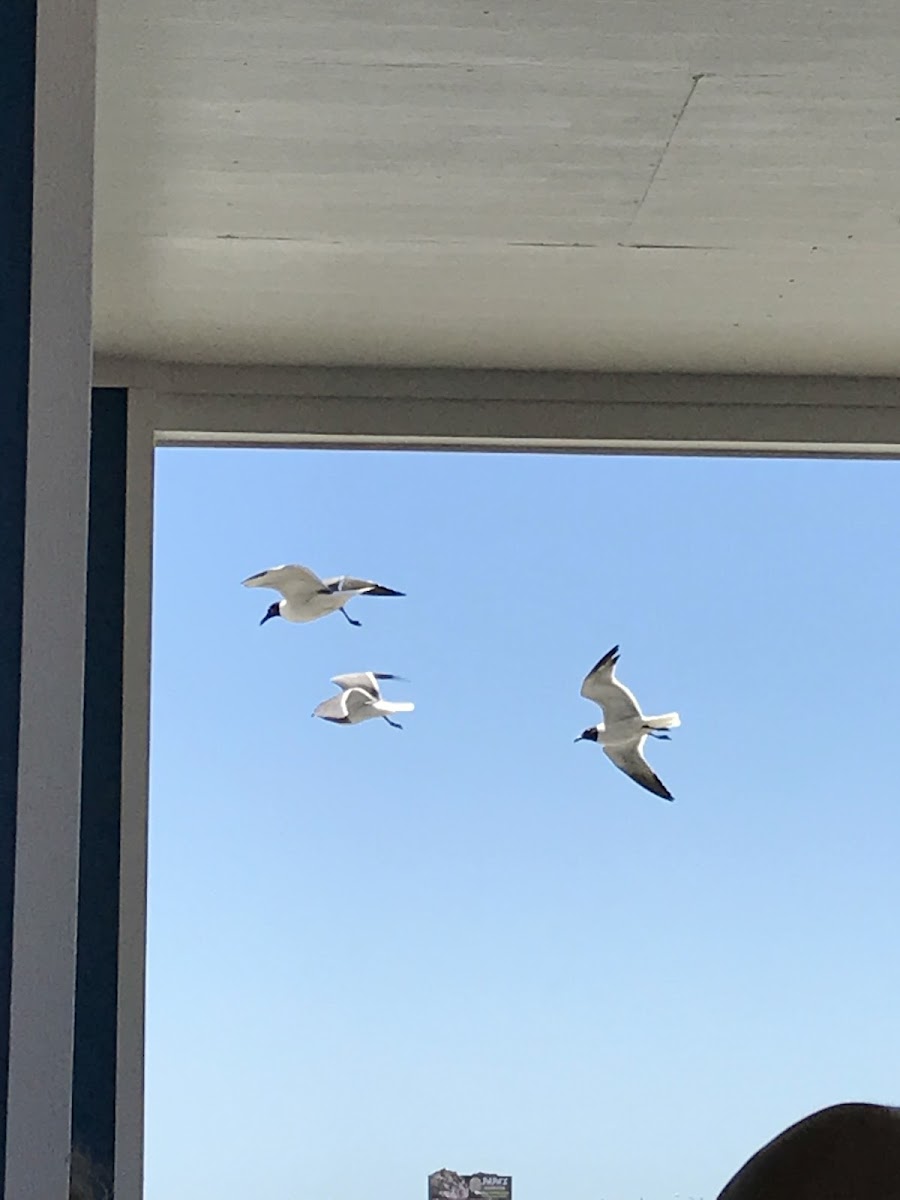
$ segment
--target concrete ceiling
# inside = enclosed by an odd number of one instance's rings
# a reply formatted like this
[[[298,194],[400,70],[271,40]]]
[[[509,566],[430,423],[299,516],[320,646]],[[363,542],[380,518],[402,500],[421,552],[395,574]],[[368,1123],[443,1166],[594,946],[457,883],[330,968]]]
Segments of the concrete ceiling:
[[[890,0],[394,0],[100,0],[95,306],[97,352],[184,362],[573,368],[585,369],[900,374],[900,21]]]

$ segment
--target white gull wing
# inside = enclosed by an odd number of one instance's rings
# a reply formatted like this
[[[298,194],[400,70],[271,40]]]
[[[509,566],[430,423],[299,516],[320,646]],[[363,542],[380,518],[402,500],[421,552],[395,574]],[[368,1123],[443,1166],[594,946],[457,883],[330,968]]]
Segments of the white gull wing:
[[[647,738],[645,733],[640,739],[629,745],[621,746],[603,747],[604,752],[611,761],[638,784],[661,798],[672,801],[674,798],[659,778],[650,767],[643,755],[643,748]]]
[[[370,706],[375,698],[367,689],[353,687],[345,690],[339,695],[330,698],[322,702],[317,706],[312,715],[339,723],[352,723],[354,718],[360,714],[362,710]]]
[[[370,672],[360,672],[339,675],[331,678],[331,682],[343,689],[357,687],[368,691],[376,698],[380,697],[379,680],[399,680],[403,678],[390,673]]]
[[[270,588],[279,592],[290,602],[306,602],[313,596],[328,590],[324,581],[313,572],[304,566],[294,564],[275,567],[258,573],[249,577],[243,581],[243,586]]]
[[[615,646],[596,664],[584,679],[581,689],[582,696],[596,703],[603,709],[605,721],[608,725],[635,718],[642,718],[642,713],[639,704],[631,691],[615,678],[614,670],[619,658],[619,647]]]

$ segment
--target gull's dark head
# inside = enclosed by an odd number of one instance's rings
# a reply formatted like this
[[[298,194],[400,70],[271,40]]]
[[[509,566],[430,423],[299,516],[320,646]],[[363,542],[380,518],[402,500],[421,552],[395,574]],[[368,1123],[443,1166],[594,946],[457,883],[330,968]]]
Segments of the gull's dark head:
[[[260,626],[272,618],[280,616],[280,602],[274,602],[268,609],[260,622]]]
[[[582,732],[575,740],[575,742],[582,740],[586,740],[596,742],[598,739],[598,731],[596,727],[590,727]]]

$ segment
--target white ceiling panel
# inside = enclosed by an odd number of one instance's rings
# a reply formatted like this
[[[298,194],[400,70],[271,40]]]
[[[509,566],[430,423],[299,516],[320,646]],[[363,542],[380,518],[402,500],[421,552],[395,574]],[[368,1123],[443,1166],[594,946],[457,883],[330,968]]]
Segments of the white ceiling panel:
[[[900,106],[893,101],[900,32],[894,0],[782,0],[740,5],[732,0],[534,0],[526,4],[424,0],[344,4],[318,0],[101,0],[98,96],[95,331],[97,351],[183,361],[570,367],[599,370],[702,370],[891,373],[900,371],[897,301],[900,290]]]
[[[864,245],[900,251],[900,101],[895,76],[856,75],[821,72],[757,77],[702,76],[698,81],[629,234],[629,243],[710,246],[725,249],[758,249],[786,245],[854,250]]]

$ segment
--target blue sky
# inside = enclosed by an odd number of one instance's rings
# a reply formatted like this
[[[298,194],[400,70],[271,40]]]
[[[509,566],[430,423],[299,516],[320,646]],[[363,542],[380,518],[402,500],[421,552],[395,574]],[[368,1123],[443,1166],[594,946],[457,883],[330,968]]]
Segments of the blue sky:
[[[812,1109],[844,1099],[900,1100],[899,799],[892,749],[900,729],[900,468],[890,463],[203,449],[157,452],[147,1053],[147,1200],[297,1200],[424,1199],[426,1174],[440,1168],[513,1174],[515,1200],[713,1200],[732,1173],[767,1138]],[[647,755],[677,800],[671,805],[638,788],[593,745],[572,740],[601,713],[578,694],[584,673],[615,643],[622,645],[619,673],[648,711],[679,710],[683,723],[670,742],[649,743]],[[358,629],[336,614],[310,625],[258,621],[276,594],[239,586],[246,575],[286,561],[373,578],[409,596],[353,601]],[[374,669],[408,677],[385,694],[417,703],[400,732],[379,721],[348,729],[309,719],[335,673]]]

